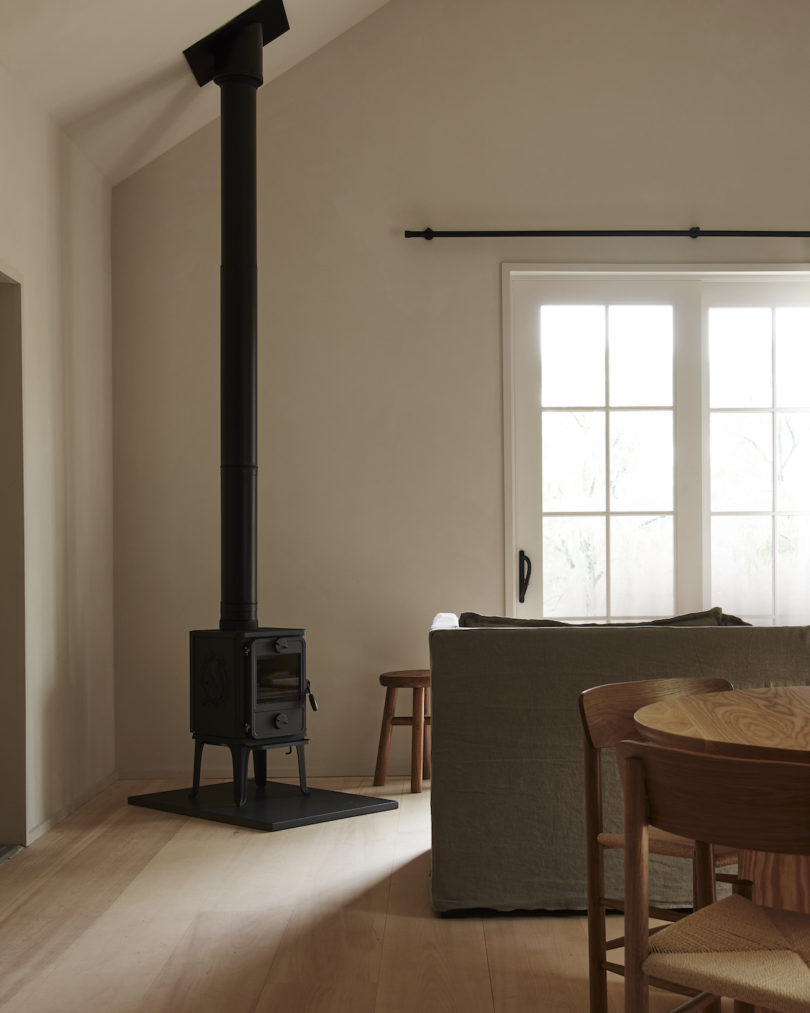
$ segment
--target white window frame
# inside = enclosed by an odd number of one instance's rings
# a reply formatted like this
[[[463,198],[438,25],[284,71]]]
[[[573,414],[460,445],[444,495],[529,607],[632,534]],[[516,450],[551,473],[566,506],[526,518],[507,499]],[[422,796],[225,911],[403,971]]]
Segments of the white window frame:
[[[537,425],[536,413],[531,408],[531,396],[515,397],[521,384],[536,384],[539,373],[516,373],[516,343],[527,338],[527,313],[536,302],[529,290],[540,282],[555,286],[559,282],[607,282],[615,292],[623,280],[635,285],[650,279],[658,292],[678,285],[680,307],[695,315],[690,326],[697,331],[705,330],[707,310],[701,299],[693,283],[684,291],[683,282],[735,282],[733,304],[739,297],[741,281],[749,284],[789,282],[810,285],[810,264],[678,265],[623,264],[617,265],[555,265],[508,263],[502,265],[502,305],[504,440],[504,544],[505,614],[526,618],[540,616],[539,592],[542,557],[539,522],[533,538],[518,530],[517,505],[521,493],[518,483],[540,484],[540,456],[527,454],[524,440],[522,461],[517,459],[522,450],[516,435],[521,427]],[[693,451],[676,463],[675,536],[676,577],[675,612],[683,612],[695,607],[696,595],[707,608],[710,579],[710,556],[703,548],[709,544],[709,460],[708,351],[704,341],[678,349],[675,356],[675,445],[680,447],[691,446]],[[518,602],[518,573],[517,558],[519,548],[528,552],[533,564],[532,582],[525,605]],[[699,390],[686,379],[700,376]],[[524,418],[516,417],[523,405]]]

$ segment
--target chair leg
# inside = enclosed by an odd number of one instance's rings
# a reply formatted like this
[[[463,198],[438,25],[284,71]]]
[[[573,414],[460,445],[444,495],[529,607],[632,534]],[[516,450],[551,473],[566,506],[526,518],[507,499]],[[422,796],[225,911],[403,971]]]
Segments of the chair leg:
[[[607,1013],[607,982],[604,964],[606,959],[606,924],[605,909],[601,902],[603,867],[601,848],[597,845],[587,857],[588,867],[588,911],[587,909],[590,1013]]]
[[[599,752],[590,745],[586,736],[584,743],[586,844],[587,915],[590,1013],[607,1013],[606,948],[606,929],[605,910],[602,901],[605,892],[604,875],[604,852],[597,839],[601,828],[601,760]]]
[[[392,722],[396,707],[397,687],[387,686],[386,693],[374,779],[373,786],[381,786],[385,784],[387,764],[392,732]]]
[[[426,689],[424,695],[424,713],[425,719],[424,723],[423,756],[423,776],[425,780],[431,780],[431,753],[430,702],[430,690]]]
[[[425,691],[423,687],[414,687],[413,692],[411,773],[411,793],[418,793],[422,792],[422,779],[424,740],[424,697]]]
[[[693,910],[697,910],[701,907],[714,902],[716,898],[716,887],[713,851],[711,845],[697,843],[692,865],[693,877]],[[721,1013],[721,1000],[719,997],[704,1005],[705,1013]]]

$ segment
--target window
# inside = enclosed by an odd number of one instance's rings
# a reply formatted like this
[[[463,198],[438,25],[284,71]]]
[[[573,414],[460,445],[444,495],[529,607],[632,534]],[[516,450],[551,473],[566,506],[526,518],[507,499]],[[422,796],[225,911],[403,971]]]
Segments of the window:
[[[799,273],[671,270],[545,271],[507,267],[504,274],[507,515],[507,607],[519,615],[586,621],[617,621],[659,617],[718,605],[755,623],[810,622],[810,275]],[[517,551],[528,554],[534,570],[522,604],[517,600]]]

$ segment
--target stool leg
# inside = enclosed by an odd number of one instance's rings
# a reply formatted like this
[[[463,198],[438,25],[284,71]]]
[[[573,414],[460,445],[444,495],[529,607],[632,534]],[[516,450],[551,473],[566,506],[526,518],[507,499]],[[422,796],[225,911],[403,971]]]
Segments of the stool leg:
[[[396,707],[397,687],[387,686],[386,693],[374,779],[373,786],[381,786],[385,784],[387,766],[392,730],[392,721]]]
[[[431,780],[431,733],[430,710],[430,690],[426,688],[424,696],[424,713],[425,717],[424,728],[423,763],[423,777],[427,780]]]
[[[424,697],[425,691],[423,687],[414,687],[413,694],[412,739],[411,772],[411,793],[420,793],[422,789],[422,780],[424,737]]]

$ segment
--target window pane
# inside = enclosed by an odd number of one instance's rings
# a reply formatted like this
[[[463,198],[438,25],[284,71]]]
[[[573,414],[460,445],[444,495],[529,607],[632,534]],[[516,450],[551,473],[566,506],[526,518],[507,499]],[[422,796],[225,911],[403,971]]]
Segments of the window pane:
[[[611,508],[615,510],[633,511],[673,510],[673,420],[671,411],[610,412],[610,488]]]
[[[773,483],[772,464],[772,416],[768,414],[736,413],[713,413],[711,420],[710,452],[711,470],[711,507],[713,511],[771,510],[773,506],[772,487]]]
[[[611,614],[618,616],[655,615],[660,616],[672,615],[674,609],[674,557],[673,520],[671,516],[611,517],[610,579],[611,595]]]
[[[772,355],[771,342],[772,314],[770,308],[714,308],[709,310],[710,408],[725,408],[770,407],[772,403]]]
[[[772,517],[750,517],[713,517],[711,528],[711,600],[730,613],[740,615],[771,615],[772,609]]]
[[[543,614],[550,617],[565,616],[604,616],[606,609],[605,573],[606,569],[606,523],[604,517],[551,517],[543,520]]]
[[[775,365],[776,405],[782,407],[810,407],[810,308],[785,307],[776,310],[775,319]]]
[[[673,311],[671,306],[611,306],[608,313],[610,404],[618,406],[670,406],[673,402]]]
[[[606,502],[605,485],[605,412],[544,412],[542,419],[542,446],[543,510],[547,512],[566,511],[604,511]]]
[[[776,537],[777,623],[805,625],[810,623],[810,516],[793,516],[777,517]]]
[[[776,420],[777,452],[777,510],[810,510],[810,413],[777,413]]]
[[[574,407],[603,406],[605,402],[605,308],[601,306],[577,306],[543,305],[540,310],[541,370],[541,403],[547,407]]]

